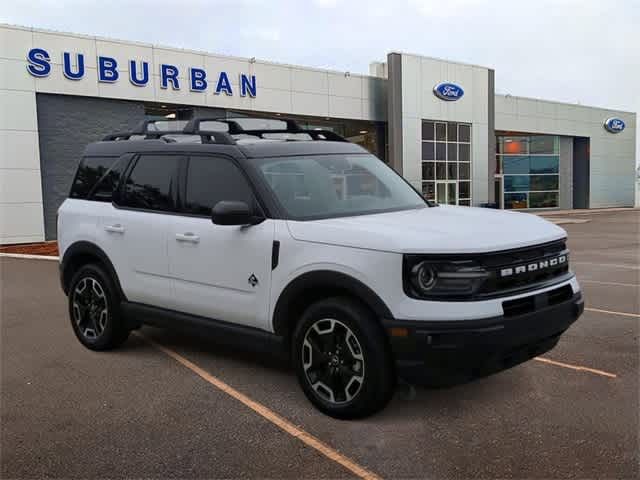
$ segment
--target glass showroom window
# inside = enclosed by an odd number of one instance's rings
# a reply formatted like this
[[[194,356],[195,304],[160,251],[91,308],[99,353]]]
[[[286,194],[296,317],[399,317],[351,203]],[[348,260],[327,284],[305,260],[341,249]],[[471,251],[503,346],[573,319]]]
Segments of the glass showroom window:
[[[423,120],[422,125],[422,190],[425,198],[444,204],[449,204],[471,206],[471,125],[453,122],[439,122]]]
[[[504,209],[555,208],[559,206],[559,138],[555,136],[536,135],[534,136],[498,136],[497,140],[498,156],[498,169],[503,175],[504,197]]]

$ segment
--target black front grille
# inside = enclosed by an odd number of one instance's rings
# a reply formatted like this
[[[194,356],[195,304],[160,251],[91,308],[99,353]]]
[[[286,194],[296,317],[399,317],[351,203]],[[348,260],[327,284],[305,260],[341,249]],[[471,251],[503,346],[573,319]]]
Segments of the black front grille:
[[[507,317],[515,316],[533,312],[538,309],[558,304],[570,300],[573,296],[573,291],[571,285],[566,285],[547,292],[506,301],[502,303],[504,314]]]
[[[530,289],[553,280],[567,275],[569,271],[568,251],[564,240],[546,244],[484,255],[479,258],[479,262],[489,273],[489,277],[482,285],[476,295],[480,296],[492,296],[517,292]],[[526,271],[522,272],[523,267]]]
[[[403,288],[408,297],[430,300],[465,301],[504,297],[552,285],[572,277],[569,268],[569,253],[564,239],[529,247],[480,254],[434,255],[406,254],[403,258]],[[423,261],[430,262],[438,272],[439,277],[448,283],[449,291],[436,292],[422,295],[414,289],[411,279],[412,267]],[[461,273],[461,278],[455,278],[455,273]],[[506,273],[510,268],[511,274]],[[471,275],[465,279],[464,275]],[[457,291],[452,287],[458,287]]]

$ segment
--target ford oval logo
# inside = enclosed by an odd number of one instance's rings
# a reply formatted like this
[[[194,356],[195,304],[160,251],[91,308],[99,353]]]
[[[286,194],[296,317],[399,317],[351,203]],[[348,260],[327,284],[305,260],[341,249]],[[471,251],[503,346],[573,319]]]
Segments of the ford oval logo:
[[[446,101],[456,101],[463,97],[464,91],[461,87],[455,84],[451,83],[447,83],[443,82],[436,85],[433,90],[435,95],[439,98]]]
[[[604,128],[608,131],[612,133],[618,133],[622,132],[625,128],[625,122],[621,119],[613,117],[607,119],[604,123]]]

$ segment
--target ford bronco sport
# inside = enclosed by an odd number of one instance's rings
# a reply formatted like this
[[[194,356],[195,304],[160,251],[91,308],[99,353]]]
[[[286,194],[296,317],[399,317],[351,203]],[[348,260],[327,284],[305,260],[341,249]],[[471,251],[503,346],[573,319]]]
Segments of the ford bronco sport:
[[[584,311],[579,283],[570,269],[565,231],[539,217],[523,213],[438,205],[426,201],[400,176],[372,154],[329,131],[301,129],[295,122],[278,119],[195,119],[173,132],[160,122],[144,121],[135,131],[112,134],[86,148],[68,198],[59,209],[58,226],[61,282],[68,299],[71,324],[78,340],[90,350],[117,348],[142,323],[211,333],[230,342],[280,348],[289,353],[303,392],[318,409],[337,418],[366,417],[387,405],[398,377],[414,382],[437,384],[464,381],[514,366],[554,347],[563,333]]]

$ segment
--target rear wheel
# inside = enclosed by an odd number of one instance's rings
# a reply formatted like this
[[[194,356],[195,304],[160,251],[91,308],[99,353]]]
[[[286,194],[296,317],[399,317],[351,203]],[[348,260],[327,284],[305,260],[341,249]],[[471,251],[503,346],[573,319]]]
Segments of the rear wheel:
[[[68,298],[69,302],[69,311],[72,327],[77,338],[86,347],[93,350],[107,350],[117,347],[127,339],[129,334],[121,315],[119,301],[113,282],[100,266],[94,264],[90,264],[82,267],[75,273],[71,281]]]
[[[383,331],[369,310],[356,301],[343,297],[336,297],[316,302],[305,311],[295,330],[292,345],[294,362],[300,384],[308,399],[324,413],[337,418],[355,418],[370,415],[383,408],[391,398],[395,381],[390,354]]]

